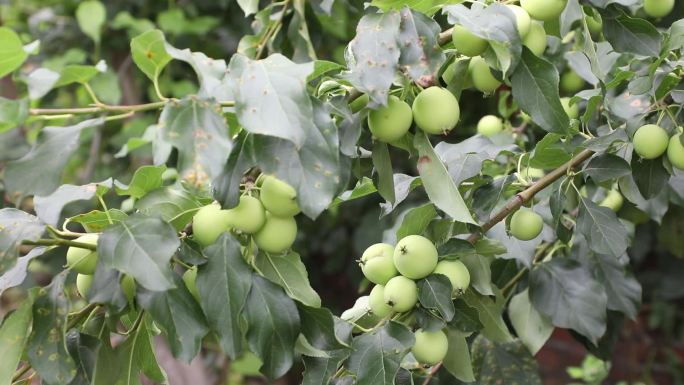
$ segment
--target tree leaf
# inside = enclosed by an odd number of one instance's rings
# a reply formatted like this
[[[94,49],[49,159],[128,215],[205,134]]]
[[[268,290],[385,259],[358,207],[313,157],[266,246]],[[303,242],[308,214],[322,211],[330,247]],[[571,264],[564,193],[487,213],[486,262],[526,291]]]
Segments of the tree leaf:
[[[607,308],[611,310],[620,311],[634,321],[638,314],[641,303],[642,291],[641,284],[632,275],[627,272],[626,267],[621,265],[618,259],[610,256],[599,254],[594,254],[592,260],[595,275],[605,288],[607,296]]]
[[[466,339],[469,333],[467,334],[453,328],[448,328],[446,332],[448,340],[448,349],[447,354],[442,363],[444,367],[455,377],[459,380],[465,382],[473,382],[475,381],[468,343]]]
[[[445,60],[445,55],[439,45],[438,38],[441,31],[440,25],[433,19],[419,12],[414,11],[407,7],[403,7],[400,11],[401,23],[397,40],[403,43],[399,46],[401,50],[399,60],[399,68],[418,84],[429,85],[438,80],[436,76],[439,69]]]
[[[119,223],[107,228],[98,239],[98,254],[100,259],[106,267],[115,269],[134,277],[137,283],[150,290],[163,291],[174,287],[174,275],[170,269],[169,262],[179,246],[180,242],[174,228],[161,219],[137,214]]]
[[[497,258],[506,259],[512,259],[517,261],[528,268],[532,265],[532,261],[536,248],[542,241],[540,237],[529,241],[523,241],[511,236],[506,232],[505,223],[503,222],[499,222],[487,232],[486,236],[501,242],[506,249],[505,253],[498,255]]]
[[[68,184],[59,186],[55,191],[48,195],[44,196],[34,196],[34,203],[36,213],[41,220],[46,223],[55,226],[58,224],[62,210],[67,204],[78,201],[91,200],[96,194],[99,186],[103,185],[105,189],[107,184],[111,185],[111,179],[102,183],[92,183],[79,186]]]
[[[478,380],[478,385],[498,385],[504,377],[507,383],[515,384],[538,385],[542,384],[539,374],[539,368],[537,363],[529,352],[521,342],[517,340],[501,343],[492,342],[480,334],[473,342],[472,347],[473,364],[475,376]]]
[[[384,326],[369,333],[362,334],[353,339],[352,346],[352,352],[348,361],[348,369],[356,374],[356,385],[394,385],[394,380],[400,366],[401,361],[415,342],[415,338],[410,330],[404,325],[390,320]]]
[[[163,182],[162,175],[166,170],[165,164],[160,166],[142,166],[136,170],[129,184],[125,185],[117,181],[115,184],[117,194],[130,196],[137,199],[141,198],[149,192],[161,187]]]
[[[327,353],[329,357],[313,357],[303,356],[302,358],[305,368],[303,375],[302,385],[315,385],[328,384],[338,369],[340,364],[350,356],[350,349],[338,349]]]
[[[579,214],[577,220],[577,230],[586,237],[590,248],[597,253],[613,255],[616,258],[620,257],[625,251],[628,245],[627,231],[623,225],[618,219],[614,211],[606,207],[601,207],[589,199],[584,197],[580,197]]]
[[[571,159],[572,155],[560,140],[562,136],[552,133],[547,133],[541,140],[536,143],[535,148],[531,156],[529,163],[529,167],[545,169],[555,168],[559,167]]]
[[[586,175],[590,177],[595,181],[599,183],[609,180],[618,178],[622,176],[630,174],[632,171],[630,165],[622,158],[618,156],[606,153],[592,158],[583,171]]]
[[[479,331],[483,328],[483,324],[480,321],[479,314],[477,309],[468,305],[462,298],[454,300],[455,314],[453,320],[449,323],[449,327],[457,329],[464,333],[470,333]]]
[[[128,215],[122,211],[117,209],[109,209],[108,212],[97,210],[95,210],[81,214],[68,218],[69,221],[79,223],[85,228],[87,232],[101,232],[106,228],[112,225],[109,221],[110,218],[115,223],[120,222],[126,219]]]
[[[373,143],[372,158],[374,169],[374,179],[377,179],[376,185],[378,193],[389,203],[392,204],[395,202],[395,192],[393,172],[391,160],[387,143],[376,141]]]
[[[477,135],[455,144],[444,142],[438,143],[435,147],[435,151],[446,166],[449,174],[457,186],[462,182],[474,176],[478,175],[481,171],[483,162],[487,160],[494,160],[501,152],[508,151],[514,152],[517,148],[513,145],[499,145],[495,144],[489,139],[483,136]]]
[[[649,22],[641,18],[632,18],[622,11],[618,11],[611,15],[603,14],[602,16],[604,35],[617,52],[625,52],[632,53],[649,57],[658,57],[662,46],[662,36],[654,26]]]
[[[45,230],[45,225],[36,217],[18,209],[10,208],[0,209],[0,273],[5,273],[14,266],[19,255],[19,248],[23,240],[35,241],[41,237]]]
[[[86,83],[94,77],[100,72],[95,66],[85,65],[75,65],[68,65],[61,70],[59,79],[54,83],[53,87],[60,87],[75,83],[84,84]]]
[[[25,255],[18,258],[15,265],[0,276],[0,296],[7,288],[15,287],[23,283],[26,277],[28,265],[31,260],[45,253],[47,249],[46,247],[35,247]],[[1,380],[0,384],[2,384]]]
[[[512,297],[508,309],[509,317],[518,337],[527,348],[532,355],[536,355],[550,337],[554,329],[553,326],[547,317],[539,313],[532,305],[529,298],[528,288]]]
[[[33,302],[30,298],[23,301],[16,311],[12,313],[6,318],[0,327],[0,345],[4,348],[0,350],[0,384],[12,384],[12,378],[19,363],[31,328],[32,320],[32,308]]]
[[[28,53],[24,51],[23,45],[18,35],[12,30],[6,27],[0,27],[0,59],[0,78],[1,78],[12,72],[21,66],[28,56]]]
[[[650,160],[644,159],[640,159],[635,156],[632,159],[632,176],[642,196],[646,199],[650,199],[661,193],[666,186],[670,177],[669,174],[663,165],[661,159],[654,159]]]
[[[409,193],[418,186],[423,183],[419,177],[398,173],[393,174],[394,195],[395,199],[393,203],[389,202],[380,203],[381,211],[381,218],[389,214],[402,202],[407,198]]]
[[[433,204],[429,203],[424,205],[408,210],[403,218],[401,225],[397,231],[396,235],[397,239],[401,239],[409,235],[422,235],[425,231],[430,223],[437,215],[437,213]]]
[[[449,278],[441,274],[432,274],[417,281],[418,291],[418,297],[421,305],[427,309],[434,310],[440,313],[443,319],[447,322],[451,321],[454,317],[455,311],[451,296],[453,290]]]
[[[170,62],[172,58],[165,49],[165,38],[163,32],[155,29],[145,32],[131,40],[131,52],[133,60],[140,70],[151,80],[155,83],[157,82],[159,75],[166,65]]]
[[[502,318],[503,309],[505,304],[500,297],[495,301],[488,297],[477,293],[472,290],[467,290],[462,298],[467,305],[477,310],[479,319],[483,326],[482,333],[488,338],[494,341],[505,342],[509,342],[513,340],[507,327]]]
[[[298,254],[294,252],[287,253],[289,254],[278,255],[267,253],[260,253],[255,260],[256,267],[268,280],[281,286],[290,297],[308,306],[319,308],[321,305],[321,300],[316,292],[310,285],[306,268]]]
[[[88,36],[98,45],[100,41],[101,29],[106,19],[106,9],[100,1],[94,0],[79,2],[75,15],[80,28]]]
[[[163,187],[150,192],[136,202],[135,207],[142,213],[146,215],[157,215],[172,225],[176,230],[180,231],[189,223],[196,212],[205,205],[211,202],[211,199],[202,199],[189,191],[182,185],[178,184],[176,185]]]
[[[603,335],[606,329],[606,315],[607,297],[604,287],[592,277],[588,269],[575,261],[567,258],[555,258],[549,261],[539,264],[530,272],[529,298],[532,304],[538,311],[551,319],[552,324],[558,327],[573,329],[586,337],[594,343]]]
[[[297,303],[301,324],[301,333],[305,336],[307,341],[315,348],[328,351],[344,348],[346,345],[339,340],[335,332],[336,325],[335,320],[329,309],[317,307],[311,307],[303,304]]]
[[[0,134],[14,128],[24,123],[28,115],[28,104],[26,99],[16,100],[8,99],[0,97]]]

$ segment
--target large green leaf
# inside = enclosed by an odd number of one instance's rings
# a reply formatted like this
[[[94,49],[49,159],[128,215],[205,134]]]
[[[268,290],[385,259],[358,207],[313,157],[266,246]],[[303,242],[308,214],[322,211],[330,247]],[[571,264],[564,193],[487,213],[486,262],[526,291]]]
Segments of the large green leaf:
[[[438,37],[441,31],[440,25],[433,19],[423,14],[405,7],[400,10],[401,24],[397,40],[403,44],[398,45],[401,50],[398,64],[400,69],[418,84],[428,86],[437,80],[436,76],[439,69],[445,60],[445,55],[439,44]]]
[[[593,157],[583,170],[584,173],[598,183],[630,174],[632,170],[629,164],[622,158],[618,156],[606,153]]]
[[[131,40],[131,51],[133,60],[140,70],[151,80],[156,83],[159,75],[163,69],[172,58],[165,50],[165,39],[163,33],[159,30],[150,30],[136,37]]]
[[[518,340],[502,343],[493,342],[482,336],[478,336],[471,346],[475,376],[478,380],[478,385],[497,385],[501,383],[502,379],[511,384],[542,385],[539,373],[539,368],[537,363],[522,343]]]
[[[313,307],[297,303],[301,324],[301,332],[306,338],[310,345],[318,349],[328,351],[339,349],[345,347],[345,344],[340,341],[335,333],[336,327],[335,320],[329,309]]]
[[[467,305],[477,310],[479,320],[484,327],[482,333],[488,338],[494,341],[503,342],[509,342],[513,339],[506,325],[503,320],[502,315],[505,303],[502,298],[497,298],[497,301],[493,300],[489,297],[479,294],[472,290],[468,290],[462,298]]]
[[[409,235],[422,235],[430,223],[437,215],[434,205],[430,203],[408,210],[402,220],[401,224],[396,233],[396,238],[401,239]]]
[[[68,218],[69,221],[79,223],[85,228],[87,232],[101,232],[106,228],[112,225],[112,224],[120,222],[126,219],[128,215],[122,211],[117,209],[109,209],[107,212],[98,210],[94,210]],[[109,222],[111,218],[112,223]]]
[[[452,288],[449,278],[441,274],[432,274],[424,278],[417,281],[418,291],[418,297],[421,305],[425,308],[437,311],[446,322],[452,321],[455,313],[454,305],[451,298]]]
[[[462,0],[374,0],[369,4],[385,11],[392,9],[400,9],[404,7],[407,7],[430,16],[437,12],[445,4],[460,2]]]
[[[19,254],[19,248],[23,240],[38,240],[45,230],[45,225],[36,217],[18,209],[10,208],[4,208],[0,210],[0,274],[5,272],[14,266]]]
[[[100,1],[94,0],[90,0],[81,2],[76,10],[76,18],[82,31],[92,39],[98,45],[100,41],[101,29],[106,19],[106,9]]]
[[[106,192],[111,186],[111,179],[100,183],[92,183],[79,186],[68,184],[61,185],[55,191],[48,195],[44,196],[34,196],[34,204],[36,213],[41,220],[46,223],[55,226],[58,224],[62,210],[67,204],[78,201],[88,200],[93,199],[100,189]]]
[[[117,181],[115,182],[117,194],[130,196],[134,198],[138,199],[144,196],[149,192],[161,187],[163,182],[162,175],[166,170],[165,164],[160,166],[143,166],[136,170],[129,184],[125,185]]]
[[[579,214],[577,220],[577,230],[586,237],[590,248],[594,251],[598,253],[611,255],[616,258],[620,257],[628,247],[628,242],[627,231],[622,223],[618,219],[614,211],[609,208],[599,206],[588,198],[580,197]]]
[[[360,335],[354,338],[352,344],[352,352],[348,361],[348,369],[356,374],[356,385],[394,385],[394,379],[399,369],[401,361],[415,342],[413,334],[405,325],[391,321],[382,327],[371,332]]]
[[[174,287],[173,273],[170,268],[169,262],[179,246],[180,242],[175,230],[171,225],[156,217],[148,217],[138,214],[108,228],[103,232],[98,241],[98,253],[99,257],[106,267],[115,269],[134,277],[137,283],[150,290],[167,290]]]
[[[28,104],[26,99],[17,100],[13,100],[0,97],[0,133],[2,133],[18,126],[24,122],[28,116]]]
[[[8,270],[3,274],[0,274],[0,296],[7,288],[15,287],[23,283],[27,275],[27,269],[29,264],[33,259],[42,255],[47,251],[47,247],[35,247],[25,255],[18,258],[13,267]]]
[[[528,288],[512,297],[508,310],[509,317],[518,337],[527,348],[534,356],[542,347],[550,337],[554,329],[549,319],[534,308],[531,303],[529,297]]]
[[[464,333],[454,328],[450,328],[446,330],[448,341],[448,351],[442,363],[445,368],[455,377],[459,380],[465,382],[473,382],[475,381],[468,343],[466,338],[470,333]]]
[[[207,258],[207,263],[199,267],[197,275],[197,286],[199,293],[201,306],[206,316],[210,329],[217,335],[223,351],[235,360],[242,351],[243,333],[239,322],[241,314],[251,287],[252,272],[242,257],[239,243],[230,234],[223,234],[214,244],[204,249],[203,253]]]
[[[661,159],[654,159],[650,160],[644,159],[640,159],[635,156],[632,159],[632,176],[643,198],[650,199],[656,196],[663,191],[667,185],[670,175],[663,165]]]
[[[616,11],[613,15],[608,16],[604,13],[603,18],[603,32],[605,37],[612,45],[617,52],[627,52],[650,57],[657,57],[660,52],[662,44],[662,36],[654,26],[649,22],[641,18],[633,18],[620,11]]]
[[[1,78],[15,70],[21,66],[28,56],[18,35],[12,30],[6,27],[0,27],[0,78]]]
[[[267,253],[261,253],[256,257],[255,264],[260,273],[266,278],[272,282],[281,286],[290,297],[308,306],[317,308],[321,306],[321,300],[316,292],[310,285],[306,268],[298,253],[291,252],[286,254],[278,255]]]
[[[393,204],[395,201],[395,190],[392,164],[387,143],[376,141],[374,141],[371,157],[374,168],[374,178],[378,193],[389,203]]]
[[[69,65],[63,68],[60,74],[59,78],[53,86],[54,87],[59,87],[75,83],[85,84],[94,77],[100,72],[95,66],[85,65],[75,65]]]
[[[599,254],[594,254],[592,260],[595,275],[605,288],[607,296],[607,305],[608,309],[622,312],[622,313],[634,320],[638,314],[641,303],[642,291],[641,285],[637,279],[626,271],[626,267],[621,264],[618,259],[611,256]]]
[[[23,301],[19,308],[7,317],[0,327],[0,344],[3,348],[0,351],[0,384],[7,385],[12,383],[12,378],[20,360],[28,337],[32,322],[32,308],[33,302],[30,298]]]
[[[142,213],[148,215],[157,215],[172,225],[176,230],[180,231],[189,223],[196,212],[205,205],[212,201],[209,199],[204,199],[191,192],[182,185],[179,184],[160,188],[148,193],[137,202],[135,206]]]

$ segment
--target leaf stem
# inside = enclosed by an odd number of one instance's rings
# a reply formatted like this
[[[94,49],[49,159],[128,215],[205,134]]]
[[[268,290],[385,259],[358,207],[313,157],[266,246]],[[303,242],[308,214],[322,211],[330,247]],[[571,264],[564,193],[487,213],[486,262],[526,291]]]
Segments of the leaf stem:
[[[33,108],[29,109],[29,114],[35,116],[40,116],[46,119],[56,118],[53,116],[67,117],[80,114],[91,114],[103,112],[131,113],[148,111],[162,108],[170,102],[174,101],[174,99],[167,99],[163,101],[142,104],[130,105],[111,105],[101,104],[89,107],[67,108]],[[235,101],[223,101],[218,104],[223,107],[231,107],[235,105]]]
[[[96,250],[96,245],[80,242],[70,240],[60,239],[38,239],[40,240],[32,241],[26,240],[21,243],[25,245],[42,246],[67,246],[74,247],[91,250]]]

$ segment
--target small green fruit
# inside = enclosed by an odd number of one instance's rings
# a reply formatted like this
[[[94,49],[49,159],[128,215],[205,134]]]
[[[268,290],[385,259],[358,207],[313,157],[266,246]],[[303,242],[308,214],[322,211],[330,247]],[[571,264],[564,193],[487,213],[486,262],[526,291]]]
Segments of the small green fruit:
[[[463,294],[469,286],[471,277],[467,268],[462,262],[457,260],[455,261],[443,260],[438,263],[434,271],[434,274],[441,274],[447,276],[451,283],[454,293]]]
[[[567,0],[521,0],[520,2],[522,7],[532,18],[543,21],[552,21],[558,18],[566,7]]]
[[[68,248],[66,255],[67,266],[77,273],[90,275],[94,274],[98,258],[97,252],[92,250],[75,247],[72,246]],[[73,240],[77,242],[96,246],[98,241],[99,235],[95,233],[89,233]]]
[[[521,208],[513,214],[510,223],[510,233],[516,238],[520,240],[526,241],[534,239],[541,233],[543,226],[543,221],[540,215],[529,209],[525,208]]]
[[[624,200],[622,195],[618,190],[610,189],[604,198],[598,206],[608,207],[615,212],[619,211],[623,204]]]
[[[387,106],[382,106],[376,110],[371,110],[368,115],[368,125],[373,137],[382,142],[392,142],[398,140],[406,134],[412,125],[413,120],[412,109],[407,103],[395,96],[389,96]]]
[[[567,97],[564,97],[560,98],[561,103],[564,110],[570,119],[577,119],[579,116],[579,108],[577,104],[578,103],[575,103],[571,104],[571,99]]]
[[[414,333],[415,337],[415,343],[411,350],[411,352],[418,362],[425,365],[434,365],[442,361],[446,356],[448,349],[448,340],[446,334],[440,330],[434,332],[426,331],[419,329]]]
[[[394,263],[399,273],[408,278],[415,279],[423,278],[432,273],[436,266],[438,261],[438,253],[433,243],[427,238],[417,235],[411,235],[401,239],[395,248],[393,257]]]
[[[524,39],[530,30],[531,20],[530,16],[526,10],[519,6],[509,4],[505,6],[507,6],[514,14],[516,18],[516,26],[520,37]]]
[[[199,292],[196,283],[196,279],[198,270],[197,266],[194,266],[187,270],[186,270],[182,276],[182,279],[191,295],[195,298],[195,300],[199,302],[200,300]]]
[[[76,284],[77,290],[81,297],[86,298],[89,290],[92,284],[93,279],[93,275],[82,274],[78,274],[76,278]]]
[[[352,113],[356,113],[362,109],[367,105],[369,101],[369,97],[368,94],[362,94],[362,95],[353,100],[349,105],[350,109],[351,109]]]
[[[586,14],[585,21],[586,19],[587,26],[589,30],[592,35],[597,35],[601,33],[602,31],[602,22],[601,18],[599,14],[593,15]]]
[[[561,75],[560,82],[560,89],[564,92],[571,94],[577,93],[579,91],[583,89],[585,82],[583,78],[579,76],[576,72],[570,69]]]
[[[502,120],[498,117],[494,115],[486,115],[480,119],[477,125],[477,129],[478,133],[488,137],[494,136],[500,133],[503,129],[503,124]]]
[[[675,0],[644,0],[643,6],[646,14],[651,17],[656,18],[661,18],[668,15],[672,11],[674,7]]]
[[[260,200],[251,196],[241,196],[238,205],[232,209],[226,210],[227,214],[227,222],[229,226],[247,234],[252,234],[257,232],[262,227],[265,222],[265,210]]]
[[[633,138],[634,149],[638,155],[645,159],[654,159],[660,157],[667,149],[670,138],[669,137],[666,130],[655,124],[648,124],[640,127],[636,132]]]
[[[466,28],[460,25],[454,25],[452,33],[452,41],[457,51],[466,56],[472,57],[479,55],[486,50],[488,44],[487,40],[481,38],[472,33]]]
[[[214,203],[200,208],[193,218],[193,237],[200,245],[205,246],[213,244],[223,232],[228,231],[228,223],[230,216],[226,210],[221,210],[219,203]]]
[[[281,217],[291,217],[297,215],[300,211],[297,201],[297,194],[295,189],[287,183],[273,176],[270,176],[265,179],[261,188],[260,198],[266,210],[270,211],[273,215]]]
[[[405,312],[411,310],[416,304],[418,300],[418,291],[416,283],[412,280],[403,276],[396,276],[388,281],[384,288],[384,302],[396,312]]]
[[[391,313],[393,309],[385,302],[384,291],[385,293],[384,286],[380,285],[375,285],[371,291],[369,297],[369,305],[371,310],[374,315],[380,318],[384,318]]]
[[[670,162],[673,166],[681,170],[684,170],[684,147],[681,142],[682,133],[674,135],[670,138],[667,150],[667,155]]]
[[[523,40],[523,45],[527,47],[533,53],[537,56],[542,56],[546,48],[547,44],[547,36],[543,25],[539,22],[532,22],[531,24],[529,33],[527,35]]]
[[[129,303],[133,302],[135,298],[136,290],[137,290],[135,280],[132,276],[128,275],[124,275],[121,280],[120,285],[125,297]]]
[[[266,221],[263,227],[254,235],[254,239],[258,247],[262,250],[271,253],[280,253],[285,251],[290,248],[296,239],[297,231],[297,225],[294,217],[282,217],[274,216],[271,212],[266,212]]]
[[[489,66],[483,58],[478,56],[472,58],[469,64],[469,71],[475,88],[484,93],[488,94],[494,92],[501,84],[492,74]]]
[[[391,245],[383,243],[380,243],[369,246],[364,252],[360,261],[360,265],[364,275],[368,280],[378,285],[385,285],[389,279],[397,275],[397,271],[393,261],[394,247]]]
[[[415,99],[412,106],[413,116],[416,123],[423,131],[429,134],[443,134],[447,133],[456,126],[460,116],[460,110],[458,101],[454,95],[446,89],[433,86],[421,91]]]

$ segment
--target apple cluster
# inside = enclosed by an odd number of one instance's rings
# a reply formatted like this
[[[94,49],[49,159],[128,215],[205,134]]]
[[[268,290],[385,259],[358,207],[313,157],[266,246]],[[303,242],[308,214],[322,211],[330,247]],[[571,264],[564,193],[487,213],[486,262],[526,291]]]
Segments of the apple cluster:
[[[645,159],[655,159],[667,153],[667,158],[673,166],[684,171],[684,146],[681,140],[682,133],[676,134],[670,137],[665,129],[655,124],[647,124],[640,127],[635,133],[633,139],[634,150],[639,156]]]
[[[452,295],[462,295],[470,285],[470,274],[466,266],[459,260],[438,260],[438,252],[434,244],[427,238],[417,235],[411,235],[401,239],[396,246],[384,243],[373,244],[366,249],[359,260],[359,264],[365,277],[375,285],[368,296],[359,298],[353,308],[343,312],[342,318],[356,322],[361,325],[369,325],[391,316],[412,311],[418,303],[418,287],[415,281],[433,274],[442,274],[448,278],[452,287]],[[417,361],[426,365],[433,365],[442,360],[446,354],[448,346],[447,338],[443,331],[428,331],[419,329],[414,333],[416,340],[412,352]]]

